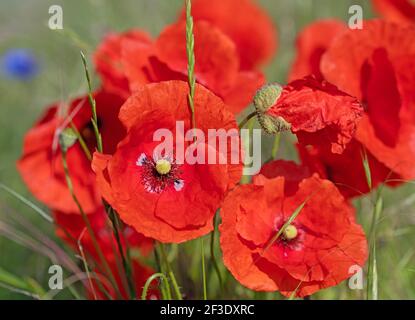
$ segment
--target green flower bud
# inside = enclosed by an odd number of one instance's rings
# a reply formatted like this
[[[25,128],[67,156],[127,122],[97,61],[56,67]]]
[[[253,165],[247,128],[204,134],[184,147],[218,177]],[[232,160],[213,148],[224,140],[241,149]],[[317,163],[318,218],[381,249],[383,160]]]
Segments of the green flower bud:
[[[62,151],[65,152],[72,146],[75,144],[78,138],[76,134],[73,129],[69,128],[65,128],[59,135],[59,144]]]
[[[256,93],[254,97],[253,102],[257,112],[260,113],[264,113],[271,107],[276,103],[282,92],[282,88],[279,84],[275,83],[271,83],[273,84],[267,84],[260,88]]]
[[[271,134],[275,134],[284,131],[288,130],[291,128],[291,124],[289,123],[283,118],[279,116],[278,117],[274,117],[267,114],[259,113],[258,112],[257,117],[258,121],[266,133]]]

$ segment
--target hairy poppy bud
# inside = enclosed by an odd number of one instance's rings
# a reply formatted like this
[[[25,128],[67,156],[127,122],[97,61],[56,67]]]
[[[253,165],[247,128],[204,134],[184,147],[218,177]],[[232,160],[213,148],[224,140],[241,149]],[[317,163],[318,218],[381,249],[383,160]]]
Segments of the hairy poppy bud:
[[[73,129],[69,128],[65,128],[59,135],[59,144],[62,151],[65,152],[72,146],[74,145],[77,140],[78,139],[76,134]]]
[[[275,134],[282,131],[289,130],[291,127],[290,123],[289,123],[283,118],[279,116],[278,117],[274,117],[266,114],[261,113],[257,113],[257,118],[261,126],[267,134]]]
[[[263,113],[265,112],[276,103],[281,94],[282,90],[282,88],[279,84],[275,83],[271,83],[273,84],[267,84],[260,88],[256,93],[254,97],[253,102],[257,112],[259,113]]]
[[[273,134],[290,129],[291,125],[282,117],[274,117],[265,113],[275,104],[280,96],[282,91],[282,87],[276,83],[264,85],[261,89],[260,88],[257,92],[253,100],[254,105],[256,109],[257,115],[258,120],[262,128],[269,134]]]

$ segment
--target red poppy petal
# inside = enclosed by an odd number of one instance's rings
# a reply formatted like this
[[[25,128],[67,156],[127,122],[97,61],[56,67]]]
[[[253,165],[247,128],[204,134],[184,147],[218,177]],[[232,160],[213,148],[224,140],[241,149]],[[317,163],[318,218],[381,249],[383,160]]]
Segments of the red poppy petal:
[[[147,33],[140,30],[131,30],[127,32],[119,34],[111,33],[106,36],[95,52],[93,57],[97,72],[99,73],[102,79],[104,88],[111,92],[112,92],[121,96],[127,98],[129,94],[129,87],[128,82],[125,76],[125,66],[121,63],[122,42],[128,39],[140,44],[147,45],[151,44],[151,38]]]
[[[363,110],[359,102],[353,97],[339,90],[333,85],[325,81],[320,81],[312,77],[308,77],[293,82],[284,87],[283,91],[276,104],[270,108],[267,113],[275,117],[281,117],[291,124],[291,130],[298,135],[300,143],[318,145],[328,148],[334,153],[342,153],[347,144],[351,139],[356,130],[357,122],[362,115]]]
[[[194,49],[196,62],[195,67],[195,76],[197,81],[207,87],[216,92],[228,87],[236,80],[237,75],[239,68],[239,61],[235,47],[232,41],[216,27],[206,22],[196,22],[194,25],[195,47]],[[155,44],[155,48],[158,58],[174,71],[187,74],[186,33],[186,25],[184,21],[168,27],[160,34]]]
[[[258,6],[252,0],[197,0],[192,2],[192,15],[195,21],[207,21],[221,30],[232,39],[236,45],[240,58],[242,69],[249,70],[255,67],[270,60],[275,53],[277,46],[277,34],[274,26],[268,14]],[[181,19],[185,18],[184,11]]]
[[[385,18],[392,21],[399,23],[415,23],[415,6],[411,0],[372,0],[373,5],[375,10],[379,13]]]

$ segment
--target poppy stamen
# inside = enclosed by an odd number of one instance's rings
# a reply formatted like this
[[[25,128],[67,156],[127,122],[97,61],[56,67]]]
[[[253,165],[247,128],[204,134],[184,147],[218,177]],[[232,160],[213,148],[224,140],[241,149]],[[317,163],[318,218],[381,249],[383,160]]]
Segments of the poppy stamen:
[[[169,158],[161,158],[156,160],[152,158],[147,157],[143,152],[138,158],[136,162],[136,166],[143,167],[141,178],[144,187],[148,192],[155,193],[160,193],[164,191],[167,187],[173,187],[175,191],[181,191],[184,186],[184,180],[180,178],[181,173],[180,166],[173,161]]]
[[[171,170],[171,164],[168,160],[164,159],[160,159],[156,161],[156,165],[155,167],[157,171],[160,175],[164,175],[168,174]]]
[[[298,235],[298,231],[296,227],[294,225],[290,224],[291,225],[286,226],[283,231],[283,236],[285,240],[291,240],[295,239]]]

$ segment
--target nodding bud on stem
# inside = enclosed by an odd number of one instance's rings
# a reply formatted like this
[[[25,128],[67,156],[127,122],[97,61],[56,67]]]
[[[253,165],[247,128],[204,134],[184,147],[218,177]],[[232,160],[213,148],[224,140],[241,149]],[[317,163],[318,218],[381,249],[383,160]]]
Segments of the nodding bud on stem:
[[[76,134],[73,129],[69,128],[67,128],[60,132],[59,137],[59,144],[62,151],[65,152],[72,146],[74,145],[78,138]]]
[[[256,111],[258,120],[262,128],[269,134],[274,134],[282,131],[289,130],[291,126],[284,118],[280,117],[274,117],[265,113],[272,107],[272,106],[276,104],[282,92],[282,88],[278,83],[274,83],[265,85],[259,89],[254,97],[253,101]]]
[[[279,84],[275,83],[271,83],[273,84],[267,84],[260,88],[256,93],[254,97],[253,102],[257,112],[264,113],[271,107],[276,103],[282,92],[282,88]]]

